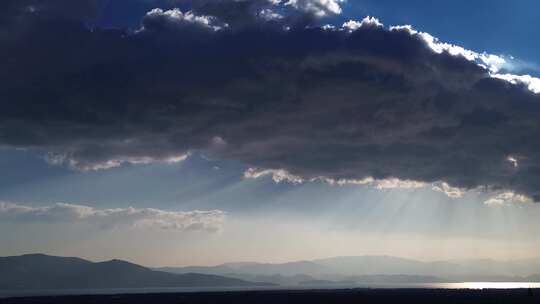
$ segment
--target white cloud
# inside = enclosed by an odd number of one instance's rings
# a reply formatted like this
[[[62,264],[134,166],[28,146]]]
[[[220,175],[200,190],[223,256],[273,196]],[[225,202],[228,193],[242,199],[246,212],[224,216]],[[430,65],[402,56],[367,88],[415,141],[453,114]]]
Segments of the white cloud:
[[[280,14],[271,9],[265,8],[260,11],[258,15],[261,18],[267,21],[278,20],[285,18]]]
[[[486,65],[486,69],[487,67],[492,73],[496,73],[502,68],[507,68],[508,66],[507,61],[504,57],[496,55],[484,53],[480,54],[478,58],[479,58],[482,63]]]
[[[361,179],[335,179],[324,177],[318,177],[307,179],[290,173],[286,170],[282,169],[262,169],[250,168],[244,172],[244,178],[255,179],[270,176],[275,183],[287,182],[293,184],[302,184],[308,182],[322,182],[334,186],[345,186],[350,185],[369,186],[379,190],[402,189],[415,189],[424,188],[431,185],[431,190],[440,192],[453,199],[461,198],[467,193],[467,189],[452,186],[445,182],[436,182],[431,184],[424,182],[412,180],[405,180],[397,178],[375,179],[372,177],[368,177]],[[488,204],[496,204],[505,199],[511,198],[515,201],[530,201],[530,199],[522,195],[512,195],[504,193],[485,203]]]
[[[533,77],[529,75],[524,75],[502,74],[493,74],[492,77],[500,79],[505,80],[513,84],[520,84],[526,86],[529,90],[533,92],[533,93],[540,94],[540,78]]]
[[[519,167],[519,163],[517,159],[513,156],[508,156],[506,159],[507,161],[511,163],[514,168],[515,168]]]
[[[523,69],[523,63],[515,64],[507,60],[504,56],[484,53],[480,53],[455,45],[439,41],[439,39],[428,33],[418,31],[414,29],[409,25],[403,25],[399,26],[391,26],[390,31],[407,31],[412,35],[420,38],[427,44],[430,49],[439,54],[445,52],[455,56],[461,56],[470,61],[474,62],[487,69],[491,77],[505,80],[513,84],[521,84],[527,87],[532,92],[536,94],[540,94],[540,78],[533,77],[529,75],[499,74],[497,73],[502,69],[511,69],[515,66],[519,66]],[[511,56],[509,60],[518,62]]]
[[[200,15],[195,15],[192,11],[188,11],[183,13],[180,9],[176,8],[169,10],[163,10],[159,8],[155,8],[148,12],[147,11],[146,18],[163,18],[169,22],[173,24],[179,24],[177,25],[188,24],[196,25],[216,31],[228,26],[225,24],[219,24],[216,18],[212,16]]]
[[[459,188],[450,186],[448,183],[444,182],[440,182],[432,184],[432,190],[434,191],[441,192],[448,196],[448,197],[455,198],[459,198],[463,197],[466,192],[466,189]]]
[[[375,179],[371,177],[367,177],[362,179],[334,179],[322,176],[306,179],[300,176],[289,173],[287,170],[281,169],[263,169],[249,168],[244,173],[244,177],[247,178],[255,179],[267,176],[271,176],[274,182],[278,183],[283,182],[288,182],[294,184],[301,184],[307,182],[323,182],[332,185],[342,186],[349,185],[370,185],[380,190],[393,189],[411,189],[425,187],[427,183],[410,180],[404,180],[396,178],[379,179]]]
[[[341,14],[342,10],[339,3],[343,2],[343,0],[290,0],[285,3],[286,6],[290,6],[294,8],[305,12],[310,13],[317,17],[323,17],[331,15]]]
[[[506,206],[520,205],[524,204],[533,203],[533,200],[527,196],[510,191],[500,193],[485,201],[484,202],[485,205],[497,207]]]
[[[172,155],[159,158],[146,156],[142,157],[118,157],[107,160],[94,162],[82,162],[78,161],[65,154],[49,153],[45,156],[45,160],[50,164],[55,165],[65,165],[72,169],[83,171],[96,171],[110,169],[119,167],[125,164],[142,165],[156,163],[165,163],[172,164],[181,162],[187,159],[190,153],[185,153],[176,155]]]
[[[447,52],[452,55],[456,56],[460,55],[470,61],[483,60],[487,60],[482,63],[493,63],[498,61],[496,60],[505,60],[500,57],[495,55],[481,54],[464,48],[460,46],[455,45],[439,41],[439,39],[426,32],[422,32],[415,30],[412,26],[408,25],[401,25],[397,26],[391,26],[389,31],[405,31],[409,32],[412,36],[416,36],[422,39],[428,46],[432,50],[437,53]]]
[[[330,24],[326,24],[322,26],[321,25],[321,29],[329,31],[334,30],[336,30],[336,26]]]
[[[426,186],[426,183],[418,181],[410,180],[404,180],[396,178],[388,178],[386,179],[379,179],[374,181],[374,185],[376,189],[382,190],[387,189],[410,189],[421,188]]]
[[[342,28],[350,31],[354,31],[364,26],[368,26],[381,27],[385,26],[379,21],[379,19],[369,16],[368,16],[363,19],[363,20],[359,22],[354,20],[350,20],[344,23],[343,22]]]
[[[255,179],[266,176],[271,176],[274,182],[279,183],[285,181],[294,184],[299,184],[304,183],[304,179],[298,176],[290,174],[288,171],[281,169],[264,169],[248,168],[244,173],[244,177],[247,178]]]
[[[376,181],[371,177],[365,177],[367,178],[359,179],[338,179],[338,180],[326,178],[319,178],[323,181],[331,185],[336,185],[340,186],[349,185],[367,185],[371,184]]]
[[[4,202],[0,202],[0,220],[25,221],[64,222],[83,222],[98,225],[102,227],[117,227],[121,226],[139,228],[159,229],[183,231],[193,230],[214,232],[222,229],[225,217],[225,213],[219,210],[201,211],[198,210],[185,212],[181,211],[167,211],[151,208],[132,208],[98,209],[88,206],[62,203],[58,203],[51,206],[39,207],[35,207]]]

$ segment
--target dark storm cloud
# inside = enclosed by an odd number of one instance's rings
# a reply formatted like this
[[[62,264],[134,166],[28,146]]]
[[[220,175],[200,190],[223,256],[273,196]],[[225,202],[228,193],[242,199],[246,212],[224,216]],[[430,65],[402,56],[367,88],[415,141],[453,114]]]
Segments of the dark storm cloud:
[[[322,29],[296,20],[313,20],[318,16],[307,5],[309,1],[298,1],[296,6],[259,1],[210,1],[192,2],[193,12],[157,10],[143,18],[141,30],[131,31],[91,28],[85,25],[86,14],[48,6],[29,8],[34,1],[3,2],[0,31],[0,107],[0,143],[4,146],[37,149],[47,152],[51,161],[85,169],[114,167],[124,162],[138,163],[159,160],[176,160],[189,151],[204,150],[223,157],[240,160],[253,167],[283,169],[306,178],[322,176],[335,179],[385,178],[390,177],[428,182],[445,181],[455,187],[474,188],[480,186],[516,191],[540,200],[540,98],[525,87],[490,77],[487,70],[461,56],[434,52],[422,37],[404,28],[389,30],[368,21],[355,29]],[[273,11],[273,18],[257,15],[265,8]],[[230,11],[219,9],[221,5],[234,5]],[[313,0],[318,5],[338,2]]]

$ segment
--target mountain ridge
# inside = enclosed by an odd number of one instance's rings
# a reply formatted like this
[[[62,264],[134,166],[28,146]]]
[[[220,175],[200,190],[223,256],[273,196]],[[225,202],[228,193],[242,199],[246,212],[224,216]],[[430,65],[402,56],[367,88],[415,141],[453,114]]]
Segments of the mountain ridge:
[[[264,283],[250,282],[236,278],[231,278],[210,274],[187,273],[183,274],[177,274],[155,270],[136,264],[127,261],[115,259],[101,262],[94,262],[74,257],[61,257],[42,254],[29,254],[18,256],[0,257],[0,289],[9,290],[62,289],[111,288],[173,287],[221,287],[244,286],[263,286],[272,284]]]
[[[389,284],[480,281],[503,282],[540,281],[540,259],[530,259],[507,261],[484,259],[447,260],[426,262],[412,259],[389,256],[344,256],[279,263],[236,262],[210,266],[198,266],[150,268],[119,259],[95,262],[76,257],[57,257],[38,253],[16,256],[0,257],[0,289],[12,290],[57,289],[168,287],[221,287],[281,285],[286,286],[319,286],[326,282],[328,286],[344,284]]]
[[[341,256],[309,260],[296,261],[283,263],[263,263],[245,262],[227,263],[211,266],[168,267],[159,269],[176,273],[182,273],[189,270],[196,270],[203,273],[225,274],[236,277],[261,276],[272,276],[279,275],[283,276],[306,275],[312,276],[314,279],[343,278],[354,276],[379,275],[402,275],[432,277],[442,277],[450,281],[459,280],[472,277],[496,278],[526,278],[536,276],[540,273],[540,259],[532,258],[518,260],[500,261],[492,259],[463,259],[431,261],[421,261],[408,258],[395,257],[386,255],[366,255],[364,256]]]

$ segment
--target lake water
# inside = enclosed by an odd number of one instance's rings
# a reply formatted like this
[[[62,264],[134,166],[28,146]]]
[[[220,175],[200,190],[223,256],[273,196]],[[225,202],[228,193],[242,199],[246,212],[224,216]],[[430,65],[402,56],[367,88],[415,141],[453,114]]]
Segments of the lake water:
[[[296,286],[248,287],[207,287],[195,288],[191,287],[169,288],[126,288],[104,289],[79,289],[57,290],[8,291],[6,290],[0,290],[0,298],[23,296],[41,296],[64,295],[94,295],[117,294],[148,293],[169,293],[192,292],[232,291],[267,290],[299,290],[322,289],[366,288],[388,288],[393,289],[408,288],[431,289],[509,289],[532,288],[540,288],[540,282],[463,282],[461,283],[415,283],[393,284],[371,284],[339,285],[325,286],[321,285],[313,286]]]
[[[443,289],[508,289],[531,288],[540,288],[540,282],[463,282],[459,283],[414,283],[400,284],[378,285],[372,285],[373,288],[420,288]]]
[[[433,288],[454,289],[506,289],[529,288],[540,288],[540,283],[536,282],[464,282],[462,283],[436,283]]]

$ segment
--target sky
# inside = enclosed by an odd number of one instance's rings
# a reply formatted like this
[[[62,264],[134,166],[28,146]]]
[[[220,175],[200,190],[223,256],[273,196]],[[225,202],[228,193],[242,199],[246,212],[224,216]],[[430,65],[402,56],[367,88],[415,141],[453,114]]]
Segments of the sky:
[[[0,6],[0,115],[0,256],[38,252],[100,260],[119,258],[150,266],[212,265],[237,261],[277,262],[355,255],[389,255],[425,260],[478,258],[513,259],[536,257],[540,244],[536,237],[540,231],[540,144],[540,42],[534,39],[540,26],[537,1],[453,1],[430,3],[425,1],[253,0],[138,0],[130,1],[6,0]]]

